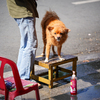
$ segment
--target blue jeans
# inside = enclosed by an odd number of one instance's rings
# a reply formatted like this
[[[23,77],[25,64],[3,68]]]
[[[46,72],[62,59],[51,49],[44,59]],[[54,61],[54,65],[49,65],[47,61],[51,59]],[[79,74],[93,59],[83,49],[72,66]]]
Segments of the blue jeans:
[[[37,37],[35,27],[35,18],[31,17],[26,17],[28,18],[15,18],[15,20],[18,24],[20,31],[21,38],[20,45],[19,53],[18,58],[17,65],[19,73],[21,79],[29,79],[30,77],[30,73],[33,67],[34,63],[35,57],[37,46]]]

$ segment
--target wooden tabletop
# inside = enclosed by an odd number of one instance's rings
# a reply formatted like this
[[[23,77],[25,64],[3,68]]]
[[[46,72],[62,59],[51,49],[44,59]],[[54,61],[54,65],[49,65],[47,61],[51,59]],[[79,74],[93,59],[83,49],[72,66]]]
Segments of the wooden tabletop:
[[[46,57],[42,57],[41,55],[39,56],[37,56],[35,60],[35,64],[38,64],[39,66],[39,62],[41,64],[48,65],[48,66],[52,65],[52,66],[61,64],[67,62],[69,62],[75,60],[73,59],[78,60],[78,57],[77,56],[69,55],[63,55],[61,56],[65,59],[63,60],[59,60],[58,56],[54,56],[50,55],[49,60],[49,62],[44,62],[45,58]]]

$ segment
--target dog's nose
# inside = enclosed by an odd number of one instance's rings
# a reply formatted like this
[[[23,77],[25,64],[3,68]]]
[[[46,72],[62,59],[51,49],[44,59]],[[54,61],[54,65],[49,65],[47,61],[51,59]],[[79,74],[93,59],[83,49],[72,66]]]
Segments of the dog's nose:
[[[57,37],[57,41],[60,41],[60,37]]]

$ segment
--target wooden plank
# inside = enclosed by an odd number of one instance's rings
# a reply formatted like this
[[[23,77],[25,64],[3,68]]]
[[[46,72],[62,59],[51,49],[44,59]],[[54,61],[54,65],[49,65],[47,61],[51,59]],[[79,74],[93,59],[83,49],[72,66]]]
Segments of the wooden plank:
[[[48,72],[44,72],[42,73],[36,75],[38,76],[43,76],[48,74]],[[53,72],[56,72],[56,69],[53,69]],[[58,70],[60,69],[59,67]]]
[[[50,67],[48,71],[48,72],[49,77],[48,75],[50,83],[49,85],[49,88],[52,88],[53,86],[53,67]]]
[[[44,72],[42,73],[36,75],[38,76],[43,76],[48,74],[48,72]]]
[[[65,63],[73,61],[75,58],[77,61],[77,57],[75,56],[69,55],[65,55],[67,56],[61,56],[66,59],[61,61],[60,59],[59,61],[59,58],[57,56],[53,57],[51,59],[50,58],[48,63],[46,63],[44,61],[45,57],[36,58],[35,60],[36,62],[35,63],[41,66],[44,66],[44,67],[48,65],[48,66],[52,66],[50,65],[55,66],[60,65]],[[42,65],[42,64],[43,64],[44,65]]]
[[[31,75],[31,78],[44,83],[49,84],[50,84],[50,81],[49,80],[39,76],[33,75]]]
[[[64,68],[60,68],[61,71],[69,73],[72,73],[72,70],[69,70]]]
[[[70,62],[73,62],[75,58],[74,59],[70,59],[66,60],[66,59],[62,61],[58,60],[58,62],[48,64],[51,66],[55,66],[63,64]]]
[[[58,66],[54,66],[54,78],[58,78],[58,73],[59,67]]]
[[[40,62],[42,61],[36,61],[35,59],[35,64],[45,68],[49,69],[49,68],[48,64],[44,63]]]
[[[73,69],[76,73],[77,61],[75,60],[74,59],[73,64],[72,71]]]
[[[54,79],[56,78],[53,79],[53,82],[66,78],[72,75],[73,74],[69,74],[64,76]]]

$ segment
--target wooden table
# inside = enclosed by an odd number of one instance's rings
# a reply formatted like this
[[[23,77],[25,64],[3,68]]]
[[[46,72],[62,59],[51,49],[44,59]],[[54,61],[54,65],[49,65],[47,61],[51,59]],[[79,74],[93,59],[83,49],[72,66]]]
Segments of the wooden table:
[[[56,57],[51,56],[48,63],[45,63],[44,61],[45,57],[38,56],[35,60],[35,64],[48,69],[48,72],[42,73],[38,75],[35,75],[34,68],[33,69],[31,72],[30,77],[31,79],[35,79],[36,80],[44,83],[49,85],[49,88],[52,88],[53,86],[53,82],[63,79],[72,75],[72,71],[75,71],[76,72],[77,63],[78,57],[77,56],[69,55],[63,55],[65,56],[61,56],[66,60],[62,60],[62,61],[57,58],[59,57],[55,56]],[[69,70],[58,66],[66,63],[70,63],[68,62],[72,62],[72,70]],[[66,75],[59,77],[58,73],[60,72],[58,71],[62,71],[68,73]],[[46,75],[48,75],[48,79],[41,77],[44,75],[48,74]]]

